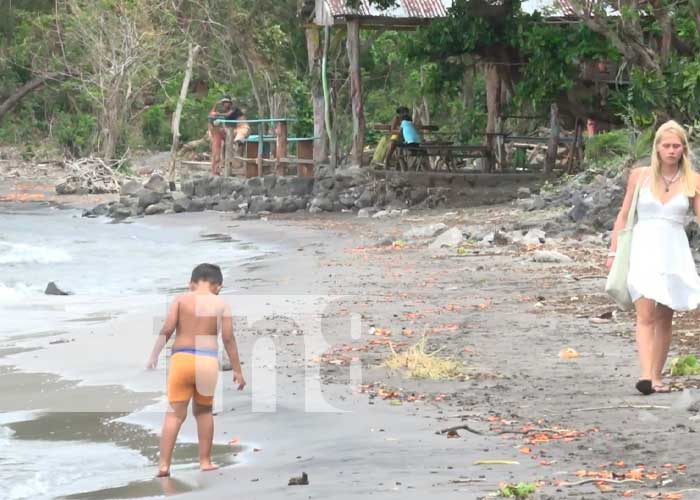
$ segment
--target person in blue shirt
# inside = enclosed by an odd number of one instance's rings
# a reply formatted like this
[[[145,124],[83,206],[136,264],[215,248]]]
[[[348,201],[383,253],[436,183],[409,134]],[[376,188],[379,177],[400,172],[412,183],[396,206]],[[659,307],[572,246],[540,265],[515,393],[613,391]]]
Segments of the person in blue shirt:
[[[397,116],[392,123],[391,138],[391,143],[385,161],[385,169],[399,144],[404,145],[412,145],[416,146],[420,145],[421,140],[420,135],[415,125],[412,120],[410,112],[408,108],[404,106],[397,108]]]

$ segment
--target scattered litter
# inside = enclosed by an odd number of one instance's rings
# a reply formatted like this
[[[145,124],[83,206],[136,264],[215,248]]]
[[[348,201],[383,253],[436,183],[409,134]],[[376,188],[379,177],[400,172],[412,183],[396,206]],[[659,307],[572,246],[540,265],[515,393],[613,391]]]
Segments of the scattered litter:
[[[294,477],[290,478],[288,484],[289,486],[296,485],[309,485],[308,476],[304,471],[300,477]]]
[[[572,359],[580,357],[580,355],[575,349],[571,348],[565,348],[560,351],[559,356],[560,358],[565,359]]]

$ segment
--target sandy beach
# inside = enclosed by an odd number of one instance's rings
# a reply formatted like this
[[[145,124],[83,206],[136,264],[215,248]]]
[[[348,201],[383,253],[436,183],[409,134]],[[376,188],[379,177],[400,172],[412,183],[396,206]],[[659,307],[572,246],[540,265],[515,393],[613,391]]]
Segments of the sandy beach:
[[[165,357],[154,374],[143,368],[166,303],[179,288],[165,283],[158,290],[127,294],[113,290],[97,301],[76,295],[41,299],[83,305],[78,315],[28,335],[20,330],[0,340],[0,423],[15,451],[52,441],[89,461],[113,452],[115,460],[101,465],[126,464],[121,469],[81,478],[72,487],[31,491],[45,467],[37,462],[36,472],[2,486],[9,498],[146,498],[177,494],[182,498],[356,498],[364,494],[377,498],[484,498],[498,490],[500,483],[537,483],[537,498],[648,498],[668,498],[682,490],[683,498],[696,498],[698,460],[694,451],[695,413],[689,410],[690,391],[641,397],[633,390],[637,372],[631,315],[616,312],[602,291],[604,246],[600,237],[563,241],[548,238],[544,245],[474,246],[459,254],[454,248],[430,249],[431,239],[404,239],[406,230],[439,222],[451,227],[510,227],[523,216],[510,204],[453,211],[410,212],[392,219],[358,219],[354,214],[269,216],[254,220],[235,220],[217,212],[153,216],[145,222],[152,234],[178,232],[203,243],[188,258],[213,257],[233,245],[242,255],[225,265],[225,295],[237,314],[236,333],[250,387],[240,394],[232,388],[231,372],[223,372],[216,405],[215,459],[225,467],[214,473],[200,473],[196,465],[196,433],[191,418],[182,429],[171,480],[153,480],[164,401]],[[455,380],[413,380],[387,370],[382,363],[393,352],[411,347],[425,335],[428,349],[459,361],[465,375]],[[678,318],[672,353],[692,352],[697,313]],[[184,288],[190,270],[166,251],[160,258],[177,284]],[[554,249],[572,258],[570,263],[534,263],[534,251]],[[288,486],[288,479],[308,473],[309,486]],[[580,356],[563,360],[558,353],[569,346]],[[678,389],[694,387],[696,380],[673,380]],[[462,426],[448,435],[436,432]]]

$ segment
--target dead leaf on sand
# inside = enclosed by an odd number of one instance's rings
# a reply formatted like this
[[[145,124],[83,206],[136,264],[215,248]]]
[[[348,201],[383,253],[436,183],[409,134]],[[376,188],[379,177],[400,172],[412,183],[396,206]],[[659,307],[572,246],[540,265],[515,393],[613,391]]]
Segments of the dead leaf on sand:
[[[607,493],[615,491],[616,490],[612,487],[604,483],[596,483],[596,485],[601,492],[603,493]]]
[[[559,356],[560,358],[565,359],[572,359],[580,357],[580,355],[575,349],[571,348],[565,348],[560,351]]]

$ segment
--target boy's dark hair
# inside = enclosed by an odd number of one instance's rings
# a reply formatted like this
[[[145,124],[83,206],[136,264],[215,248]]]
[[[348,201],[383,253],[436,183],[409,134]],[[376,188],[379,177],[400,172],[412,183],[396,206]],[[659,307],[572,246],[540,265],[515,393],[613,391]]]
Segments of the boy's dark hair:
[[[406,114],[409,114],[410,112],[409,108],[405,106],[399,106],[396,110],[396,114],[400,116],[402,116]]]
[[[204,281],[214,285],[223,285],[223,277],[222,272],[219,266],[206,263],[198,265],[193,269],[190,282],[195,283],[200,281]]]

